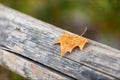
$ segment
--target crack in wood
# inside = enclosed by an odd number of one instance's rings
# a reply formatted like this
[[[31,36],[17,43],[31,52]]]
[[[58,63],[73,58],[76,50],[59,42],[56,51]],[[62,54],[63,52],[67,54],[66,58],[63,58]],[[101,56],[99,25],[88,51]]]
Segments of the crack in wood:
[[[75,78],[68,75],[59,71],[52,68],[48,66],[36,61],[29,58],[18,53],[5,46],[1,44],[0,43],[0,47],[1,49],[11,53],[22,58],[31,62],[35,64],[45,68],[51,71],[63,76],[69,78],[71,80],[77,80]]]
[[[12,50],[6,46],[5,46],[1,44],[0,43],[0,47],[1,49],[16,55],[20,57],[33,63],[45,68],[51,71],[61,75],[69,78],[73,80],[75,80],[77,79],[66,74],[52,68],[48,66],[34,60],[28,57],[24,56],[19,53]],[[75,61],[66,57],[65,58],[80,64],[85,66],[89,68],[104,74],[112,77],[116,79],[116,80],[120,80],[120,79],[110,74],[97,69],[93,67],[88,64],[87,64],[80,62]],[[109,80],[107,78],[104,80]],[[83,74],[85,74],[84,71]]]
[[[100,70],[94,67],[93,67],[86,63],[86,65],[84,61],[84,63],[75,61],[66,57],[64,58],[66,58],[77,63],[81,63],[80,64],[92,69],[99,72],[112,77],[118,80],[120,80],[120,78],[117,77],[113,75]]]

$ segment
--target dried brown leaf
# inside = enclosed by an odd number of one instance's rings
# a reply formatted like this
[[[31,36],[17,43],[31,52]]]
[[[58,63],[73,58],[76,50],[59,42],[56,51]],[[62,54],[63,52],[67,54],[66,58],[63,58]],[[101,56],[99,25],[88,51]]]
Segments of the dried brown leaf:
[[[59,43],[60,43],[61,49],[61,57],[63,57],[67,52],[71,53],[74,48],[78,46],[80,49],[80,50],[84,50],[83,49],[85,45],[88,41],[89,40],[81,36],[76,36],[65,33],[66,34],[63,34],[60,38],[56,43],[56,44]]]

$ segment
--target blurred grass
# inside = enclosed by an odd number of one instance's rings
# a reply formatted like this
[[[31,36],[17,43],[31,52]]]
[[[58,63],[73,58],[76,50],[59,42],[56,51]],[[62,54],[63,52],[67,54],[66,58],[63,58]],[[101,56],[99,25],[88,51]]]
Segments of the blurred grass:
[[[26,80],[26,79],[22,77],[15,73],[12,73],[11,75],[12,79],[10,80]]]
[[[103,31],[102,32],[107,35],[118,35],[120,32],[120,26],[119,28],[120,22],[120,0],[0,0],[0,2],[8,6],[20,11],[28,14],[32,16],[50,23],[54,24],[58,26],[63,26],[61,27],[66,28],[68,24],[65,22],[70,21],[67,19],[72,18],[74,18],[74,16],[81,16],[81,14],[84,14],[85,17],[87,17],[87,19],[91,21],[91,23],[95,25],[95,27],[99,28],[99,32]],[[61,24],[61,23],[66,23],[62,25]],[[72,27],[72,24],[71,25]],[[63,27],[64,26],[66,27]]]
[[[0,80],[26,80],[26,79],[17,74],[6,69],[0,66]]]

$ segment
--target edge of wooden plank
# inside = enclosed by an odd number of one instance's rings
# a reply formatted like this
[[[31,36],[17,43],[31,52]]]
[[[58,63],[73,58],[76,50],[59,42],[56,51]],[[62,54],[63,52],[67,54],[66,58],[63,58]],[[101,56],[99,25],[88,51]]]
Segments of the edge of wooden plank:
[[[74,80],[74,79],[64,75],[62,75],[53,71],[52,71],[48,68],[46,68],[35,63],[27,60],[18,56],[13,54],[13,53],[8,52],[4,50],[1,50],[0,48],[0,65],[1,65],[6,68],[15,72],[16,72],[24,77],[28,79],[35,80],[43,80],[47,79],[56,80]]]

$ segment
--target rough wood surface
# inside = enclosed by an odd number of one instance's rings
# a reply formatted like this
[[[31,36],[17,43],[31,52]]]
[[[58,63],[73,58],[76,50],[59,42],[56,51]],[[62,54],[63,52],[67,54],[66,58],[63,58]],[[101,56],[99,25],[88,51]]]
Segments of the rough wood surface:
[[[4,50],[0,50],[0,65],[1,65],[15,72],[28,79],[33,80],[72,80],[72,79],[64,75],[61,75],[61,74],[51,70],[44,66],[37,63],[31,61],[27,59],[26,61],[26,59],[22,59],[22,58],[13,54],[11,54],[11,53]]]
[[[48,70],[43,67],[41,68],[38,64],[37,66],[41,69],[45,70],[46,74],[54,77],[59,76],[60,79],[65,79],[92,80],[119,80],[120,78],[120,51],[112,48],[108,46],[102,44],[91,40],[89,40],[89,42],[86,46],[83,51],[79,51],[79,49],[75,49],[70,55],[66,55],[65,57],[61,59],[60,56],[60,46],[58,45],[54,45],[54,42],[57,41],[60,36],[60,35],[64,34],[64,32],[75,35],[75,34],[69,32],[58,28],[54,26],[41,21],[35,19],[26,15],[0,5],[0,41],[1,49],[5,49],[5,47],[7,47],[9,53],[3,53],[6,55],[15,55],[18,59],[22,58],[23,62],[18,63],[21,65],[24,63],[24,58],[27,62],[27,58],[31,60],[27,63],[33,64],[35,63],[47,66]],[[25,75],[26,76],[27,74],[20,73],[21,70],[22,73],[22,69],[19,69],[20,71],[16,71],[16,69],[10,68],[8,68],[24,76]],[[42,72],[35,75],[36,79],[40,78],[39,74],[45,73],[41,71]],[[4,59],[8,59],[7,58],[12,60],[12,58],[7,57]],[[13,63],[15,67],[19,68],[19,66],[17,66]],[[1,62],[4,58],[1,58]],[[9,63],[12,64],[12,62]],[[35,70],[31,71],[34,72],[34,71]]]

